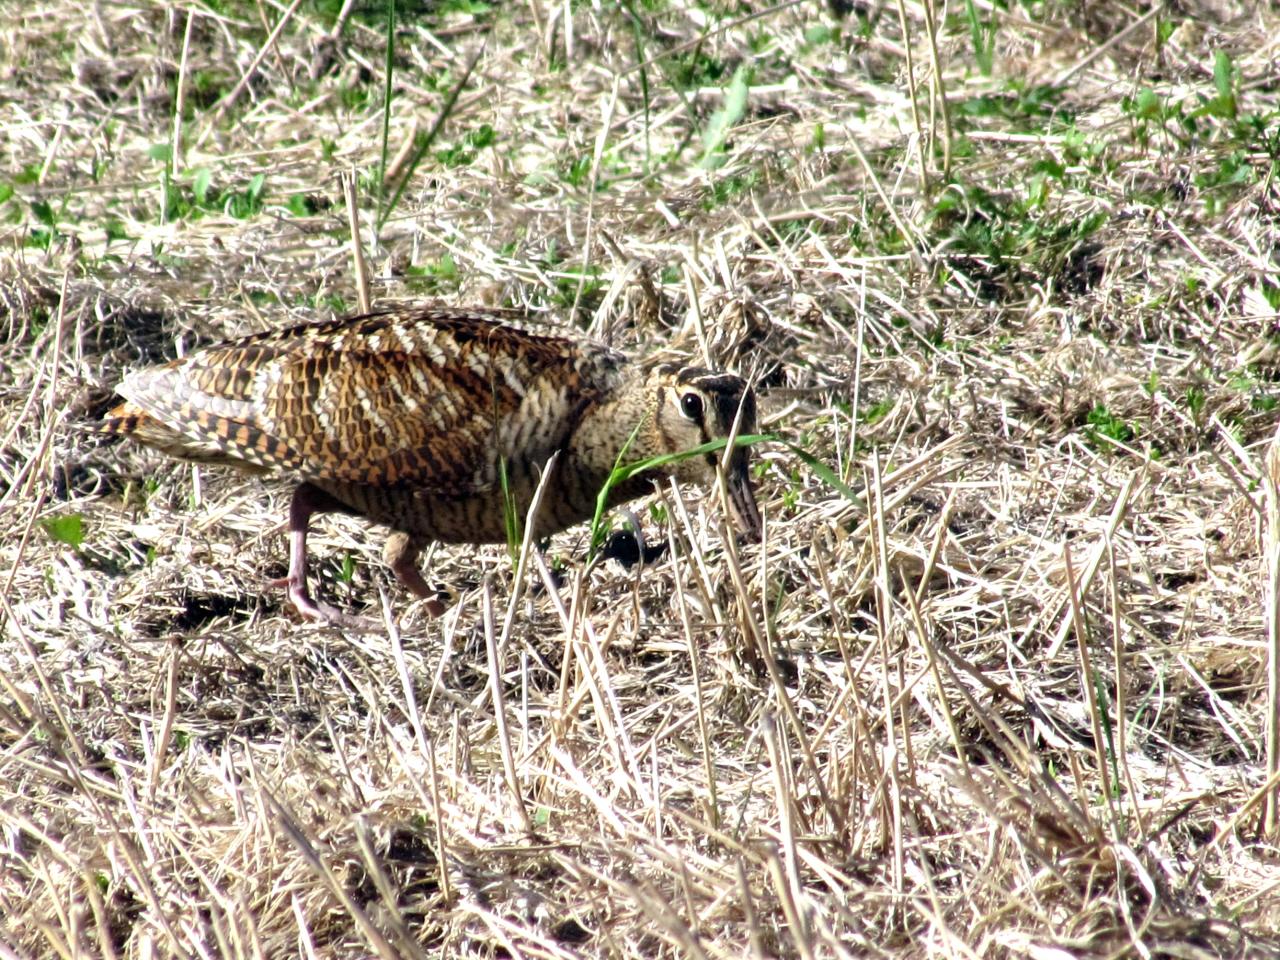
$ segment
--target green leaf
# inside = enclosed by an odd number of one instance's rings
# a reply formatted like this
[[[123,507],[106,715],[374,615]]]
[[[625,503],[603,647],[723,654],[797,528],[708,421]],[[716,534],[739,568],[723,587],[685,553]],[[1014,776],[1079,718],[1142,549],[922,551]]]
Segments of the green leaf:
[[[31,208],[33,213],[39,221],[47,226],[51,227],[55,226],[56,218],[51,206],[47,201],[41,200],[31,202]]]
[[[64,516],[47,518],[41,521],[41,526],[53,540],[78,550],[84,541],[84,522],[81,514],[70,514]]]
[[[1158,119],[1161,113],[1161,102],[1159,97],[1151,88],[1145,88],[1138,93],[1133,102],[1133,115],[1140,119]]]
[[[256,208],[261,198],[265,181],[265,174],[259,173],[252,178],[247,189],[247,194],[251,205]]]
[[[1126,422],[1112,414],[1104,405],[1098,404],[1087,414],[1087,425],[1084,432],[1093,444],[1101,449],[1132,442],[1136,436],[1134,429]]]
[[[833,28],[824,24],[818,24],[806,28],[804,32],[804,38],[806,43],[814,46],[829,43],[835,38],[835,32]]]
[[[1215,95],[1210,98],[1202,97],[1202,106],[1191,112],[1184,122],[1194,125],[1194,118],[1204,116],[1233,119],[1237,116],[1238,108],[1236,87],[1237,73],[1228,54],[1222,50],[1217,50],[1214,55],[1213,72]],[[1193,126],[1188,128],[1194,130]]]
[[[813,473],[852,503],[858,506],[865,506],[863,499],[841,480],[829,466],[791,442],[783,441],[784,445],[795,455],[810,468]]]
[[[1194,417],[1199,417],[1205,408],[1207,396],[1204,390],[1194,386],[1187,389],[1184,399],[1187,407]]]
[[[197,170],[192,183],[192,191],[198,204],[202,206],[207,205],[212,181],[212,172],[208,167]]]
[[[168,143],[157,143],[148,148],[147,153],[149,158],[167,163],[170,161],[172,154],[171,145]]]
[[[995,34],[995,17],[987,24],[982,24],[973,0],[966,0],[965,7],[976,62],[983,76],[990,76],[993,68],[993,53]]]
[[[287,209],[296,217],[312,216],[318,212],[319,206],[314,197],[308,194],[297,193],[290,196],[286,202]]]
[[[729,84],[725,89],[723,106],[713,114],[703,135],[704,152],[699,164],[702,169],[711,170],[723,165],[726,141],[731,130],[744,115],[749,91],[750,68],[741,65],[735,72]]]
[[[1233,83],[1231,58],[1224,50],[1219,49],[1215,51],[1213,72],[1215,87],[1219,97],[1225,100],[1233,96]]]

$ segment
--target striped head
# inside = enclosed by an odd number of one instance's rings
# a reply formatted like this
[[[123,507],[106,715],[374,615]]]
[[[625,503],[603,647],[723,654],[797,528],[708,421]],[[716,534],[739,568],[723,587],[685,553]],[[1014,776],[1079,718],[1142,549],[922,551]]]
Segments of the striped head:
[[[650,401],[645,421],[637,436],[633,453],[644,457],[683,452],[713,441],[752,434],[756,429],[756,400],[753,392],[740,376],[696,367],[679,367],[665,363],[654,368],[645,379],[645,391]],[[749,448],[737,447],[730,455],[726,472],[730,507],[735,523],[744,534],[758,539],[761,524],[749,473]],[[709,485],[715,482],[717,465],[723,460],[724,450],[719,450],[681,460],[661,469],[680,481]]]

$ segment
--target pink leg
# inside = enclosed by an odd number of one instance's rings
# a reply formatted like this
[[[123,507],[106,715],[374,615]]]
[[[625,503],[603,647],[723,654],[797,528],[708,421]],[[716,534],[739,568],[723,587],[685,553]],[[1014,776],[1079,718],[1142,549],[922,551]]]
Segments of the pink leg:
[[[313,485],[303,482],[295,490],[291,499],[289,515],[290,555],[288,575],[282,579],[272,581],[270,585],[287,589],[289,600],[303,617],[356,629],[378,629],[377,624],[345,613],[326,603],[314,599],[310,594],[306,583],[307,563],[307,537],[310,519],[317,512],[351,512],[347,506]]]
[[[416,559],[424,543],[405,533],[396,530],[386,541],[383,552],[383,559],[404,586],[413,594],[428,601],[426,607],[431,616],[438,617],[444,613],[445,606],[438,598],[438,591],[431,588],[425,581],[417,567]]]

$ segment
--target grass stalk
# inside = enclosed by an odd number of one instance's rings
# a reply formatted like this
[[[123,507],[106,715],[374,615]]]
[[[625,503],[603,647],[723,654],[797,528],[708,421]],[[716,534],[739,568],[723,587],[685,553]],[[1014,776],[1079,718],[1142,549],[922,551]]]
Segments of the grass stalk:
[[[219,126],[231,109],[237,102],[257,73],[263,61],[273,49],[304,0],[292,0],[265,41],[259,48],[250,64],[242,73],[234,88],[218,102],[211,117],[207,121],[196,145],[199,148]]]
[[[940,180],[944,183],[950,182],[952,159],[952,124],[946,82],[938,49],[935,0],[923,0],[923,16],[929,48],[932,72],[931,115],[935,110],[941,119],[942,161]],[[993,19],[984,53],[981,47],[975,52],[981,64],[984,55],[989,61],[994,46],[995,20],[997,13],[993,11]],[[933,142],[938,136],[936,123],[931,123],[932,136],[928,142],[928,147],[932,148]],[[926,148],[923,142],[922,150]]]
[[[363,314],[370,312],[372,305],[369,271],[361,237],[356,174],[353,169],[341,173],[341,186],[347,211],[354,282],[356,289],[359,312]]]
[[[1067,582],[1067,599],[1079,657],[1079,680],[1085,694],[1094,746],[1094,758],[1101,783],[1101,793],[1109,805],[1113,807],[1115,785],[1112,779],[1114,751],[1114,745],[1104,734],[1104,728],[1110,721],[1104,717],[1105,707],[1100,701],[1099,678],[1093,665],[1089,645],[1089,636],[1084,617],[1084,596],[1077,583],[1069,544],[1064,544],[1063,559]]]
[[[507,788],[512,806],[517,813],[525,833],[531,835],[535,832],[521,787],[512,750],[505,708],[503,685],[504,668],[498,650],[493,611],[493,599],[490,585],[487,580],[483,587],[482,602],[485,647],[488,663],[490,700],[492,705],[494,722],[497,730],[499,750]]]
[[[1264,604],[1264,623],[1267,645],[1266,670],[1265,755],[1267,777],[1274,784],[1280,783],[1280,430],[1271,440],[1262,479],[1265,509],[1264,545],[1266,550],[1265,581],[1262,593]],[[1264,813],[1264,834],[1273,841],[1280,837],[1280,786],[1273,785],[1266,795]]]
[[[186,18],[174,94],[174,108],[170,163],[170,174],[175,179],[179,176],[183,168],[182,155],[182,131],[187,91],[187,78],[189,66],[192,28],[195,16],[195,9],[188,9]]]
[[[676,604],[687,647],[694,693],[694,702],[707,795],[706,802],[708,820],[714,829],[721,830],[721,822],[717,783],[716,766],[713,756],[701,674],[698,663],[699,655],[685,595],[682,575],[675,569],[676,561],[675,545],[673,541],[668,553],[672,571],[672,578],[676,591]]]

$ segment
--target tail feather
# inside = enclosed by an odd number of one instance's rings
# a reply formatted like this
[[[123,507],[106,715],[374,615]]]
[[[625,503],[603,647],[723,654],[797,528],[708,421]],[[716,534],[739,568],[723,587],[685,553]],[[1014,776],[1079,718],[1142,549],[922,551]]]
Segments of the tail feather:
[[[230,455],[214,443],[195,439],[168,426],[131,402],[127,401],[110,410],[103,421],[97,425],[94,432],[107,436],[121,436],[153,448],[171,457],[193,462],[234,466],[243,472],[256,473],[263,472],[262,468]]]
[[[145,422],[151,419],[146,413],[127,403],[123,403],[110,410],[103,421],[95,425],[94,432],[102,435],[130,437],[146,432]]]

